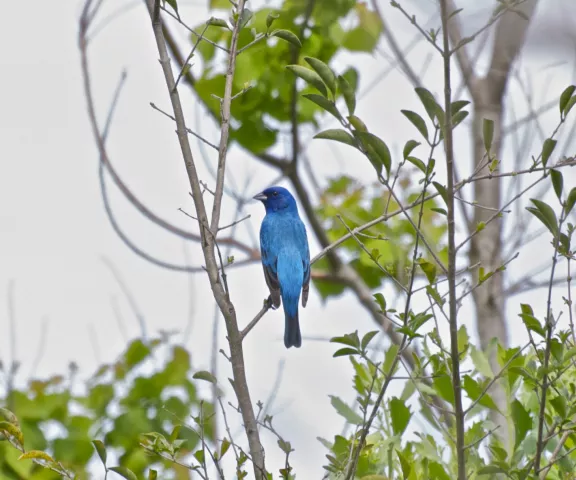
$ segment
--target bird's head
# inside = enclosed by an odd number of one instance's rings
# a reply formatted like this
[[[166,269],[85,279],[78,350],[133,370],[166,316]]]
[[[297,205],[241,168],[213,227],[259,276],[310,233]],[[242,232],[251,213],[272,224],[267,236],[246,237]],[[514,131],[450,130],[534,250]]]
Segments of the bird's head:
[[[255,199],[261,201],[264,205],[267,213],[270,212],[297,212],[297,208],[296,201],[287,189],[278,186],[274,186],[268,188],[262,192],[253,197]]]

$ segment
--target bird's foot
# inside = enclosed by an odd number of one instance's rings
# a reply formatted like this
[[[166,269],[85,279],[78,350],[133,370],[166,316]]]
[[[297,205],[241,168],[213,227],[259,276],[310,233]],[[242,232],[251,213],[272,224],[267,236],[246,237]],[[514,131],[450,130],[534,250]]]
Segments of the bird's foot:
[[[269,296],[264,302],[268,309],[276,310],[278,307],[279,306],[275,306],[273,303],[271,296]]]

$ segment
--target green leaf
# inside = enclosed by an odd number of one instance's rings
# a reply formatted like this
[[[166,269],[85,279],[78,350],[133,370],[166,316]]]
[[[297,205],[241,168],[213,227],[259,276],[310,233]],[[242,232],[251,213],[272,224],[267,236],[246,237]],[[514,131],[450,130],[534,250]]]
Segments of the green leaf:
[[[355,131],[362,132],[367,132],[368,130],[366,126],[362,120],[358,117],[354,115],[351,115],[347,117],[347,118],[350,123],[354,128]]]
[[[279,18],[280,16],[279,14],[274,12],[269,12],[266,18],[266,25],[267,29],[270,29],[275,20]]]
[[[448,202],[448,199],[446,187],[441,184],[437,182],[432,182],[439,194],[447,205]]]
[[[447,213],[446,209],[437,207],[436,207],[429,209],[432,211],[438,213],[442,215],[447,216]]]
[[[403,434],[407,427],[411,418],[412,414],[410,410],[401,399],[393,396],[389,403],[390,413],[391,422],[394,435],[400,436]]]
[[[421,143],[414,140],[410,140],[406,142],[406,143],[403,150],[403,158],[406,159],[409,157],[412,152],[417,146],[421,145]],[[422,164],[423,166],[423,161]]]
[[[376,12],[368,9],[365,3],[358,2],[355,7],[359,22],[359,25],[346,32],[342,41],[342,47],[350,51],[367,52],[373,52],[376,47],[380,35],[382,30],[382,23]]]
[[[424,138],[428,141],[428,130],[425,122],[420,115],[412,111],[408,110],[401,110],[402,114],[413,124]]]
[[[421,258],[416,261],[425,274],[430,284],[433,284],[436,278],[437,269],[436,265],[422,258]]]
[[[173,428],[169,438],[170,443],[174,443],[178,438],[181,429],[181,425],[175,425],[174,428]]]
[[[107,455],[106,449],[102,441],[98,440],[93,440],[92,442],[103,465],[106,467]]]
[[[532,309],[531,305],[527,304],[520,304],[521,308],[521,312],[525,314],[534,315],[533,309]]]
[[[336,93],[337,84],[335,75],[328,65],[323,62],[322,61],[312,57],[304,57],[304,59],[314,70],[320,77],[324,83],[332,93],[335,97]]]
[[[197,371],[193,376],[194,379],[197,379],[207,381],[213,384],[217,384],[217,380],[215,376],[209,372],[207,371]]]
[[[231,442],[226,438],[225,437],[222,441],[220,449],[220,459],[221,457],[222,459],[229,449]]]
[[[229,0],[209,0],[209,8],[212,9],[227,9],[229,8],[231,4],[230,4]]]
[[[576,96],[573,96],[568,102],[565,109],[564,116],[567,117],[567,116],[570,111],[574,106],[576,103]]]
[[[494,374],[491,367],[487,357],[482,350],[478,349],[472,345],[470,346],[470,355],[475,368],[479,373],[485,377],[489,378],[493,378]]]
[[[157,480],[158,476],[158,474],[156,470],[152,469],[149,470],[148,480]]]
[[[15,425],[11,423],[2,421],[0,424],[0,433],[2,433],[6,436],[12,436],[16,442],[22,447],[24,443],[24,439],[22,431]]]
[[[373,296],[380,308],[382,313],[385,313],[387,309],[387,306],[385,298],[382,293],[377,293],[373,295]]]
[[[291,446],[290,442],[288,442],[282,439],[279,439],[278,442],[279,447],[284,453],[288,454],[294,451]]]
[[[415,90],[422,103],[428,114],[429,118],[433,121],[436,116],[437,118],[438,109],[439,107],[434,97],[431,92],[426,89],[422,87],[416,87]]]
[[[382,367],[382,372],[387,376],[391,375],[394,373],[392,370],[395,360],[399,352],[399,345],[394,344],[390,346],[385,355],[384,361]]]
[[[488,475],[503,474],[507,475],[509,474],[508,470],[500,466],[496,465],[489,465],[487,466],[482,467],[477,471],[477,475]]]
[[[558,199],[561,200],[561,196],[563,191],[563,176],[561,172],[553,169],[551,169],[550,172],[551,179],[554,190]]]
[[[469,375],[465,375],[463,379],[463,388],[471,400],[475,401],[480,398],[479,403],[484,406],[493,410],[499,410],[490,395],[488,395],[476,380]]]
[[[127,480],[138,480],[136,475],[129,469],[123,466],[119,466],[115,467],[110,467],[109,470],[114,472],[118,474]]]
[[[178,17],[179,17],[178,11],[178,7],[177,2],[176,0],[166,0],[166,4],[167,2],[172,8],[175,12]]]
[[[556,239],[559,232],[558,226],[558,222],[554,210],[546,203],[540,200],[534,199],[530,199],[536,208],[531,207],[527,207],[527,210],[537,217],[549,230]]]
[[[337,343],[353,347],[359,350],[360,346],[360,341],[357,330],[353,333],[344,335],[345,336],[333,337],[330,340],[331,343]]]
[[[380,138],[373,134],[368,132],[357,132],[357,134],[365,146],[369,146],[373,148],[377,156],[381,163],[384,167],[388,175],[390,174],[391,164],[391,156],[390,151],[388,147]]]
[[[356,106],[356,102],[355,93],[352,87],[346,79],[346,78],[342,76],[338,76],[338,87],[344,98],[346,105],[348,109],[349,115],[354,115],[355,110]]]
[[[339,120],[342,118],[336,107],[334,103],[323,96],[316,94],[304,94],[303,97],[311,101],[323,109],[330,113]]]
[[[518,314],[522,319],[527,329],[534,332],[538,333],[540,336],[545,337],[545,331],[541,324],[535,316],[524,313]]]
[[[453,130],[457,126],[469,115],[469,111],[461,111],[452,116],[452,126]]]
[[[516,399],[512,402],[511,409],[512,417],[515,430],[515,446],[514,450],[516,451],[528,432],[532,429],[533,424],[532,419],[529,413],[519,401]]]
[[[322,95],[326,97],[328,92],[325,85],[320,77],[316,72],[312,70],[299,65],[289,65],[285,67],[292,72],[298,77],[302,79],[307,83],[317,89]]]
[[[566,419],[568,410],[567,407],[567,402],[565,397],[560,395],[550,400],[551,405],[552,405],[555,410],[560,416],[562,419]]]
[[[271,32],[271,36],[277,37],[286,41],[297,47],[302,47],[301,41],[299,39],[297,35],[292,32],[288,30],[282,29]]]
[[[445,303],[445,301],[441,296],[434,285],[428,285],[426,286],[426,290],[427,294],[440,306],[443,306]]]
[[[129,370],[139,364],[149,356],[151,352],[148,346],[144,344],[143,340],[137,339],[131,343],[126,351],[125,356],[125,360],[126,366]]]
[[[461,356],[464,352],[466,352],[469,346],[469,338],[465,325],[461,325],[458,331],[457,335],[458,351]]]
[[[451,107],[451,112],[453,116],[465,107],[470,104],[470,102],[465,100],[462,100],[458,101],[452,102]]]
[[[358,414],[351,408],[343,402],[340,398],[336,396],[330,395],[332,405],[339,414],[346,419],[348,423],[355,425],[362,425],[363,421],[362,417]]]
[[[342,129],[328,129],[317,134],[312,138],[317,139],[327,139],[337,141],[351,146],[357,148],[356,141],[349,133]]]
[[[576,86],[571,85],[565,89],[562,93],[560,97],[559,103],[559,107],[561,116],[561,118],[565,117],[568,113],[566,110],[570,100],[576,89]]]
[[[353,348],[347,347],[338,350],[333,354],[333,358],[335,358],[343,356],[358,355],[359,351]]]
[[[380,332],[378,331],[370,331],[364,335],[361,342],[361,347],[364,351],[374,337],[375,336]]]
[[[567,197],[565,204],[565,215],[567,216],[572,210],[576,202],[576,187],[575,187],[573,188],[572,188]]]
[[[412,472],[412,462],[405,458],[405,457],[400,450],[396,449],[396,453],[400,461],[402,472],[402,479],[407,480],[411,478],[410,476]],[[380,476],[381,478],[378,480],[388,480],[388,477]],[[364,477],[360,480],[363,480],[367,477]],[[409,459],[412,460],[414,459]]]
[[[204,465],[205,461],[205,454],[203,450],[201,449],[200,449],[195,452],[194,453],[193,455],[200,465]]]
[[[447,373],[443,372],[445,374],[437,374],[433,380],[433,383],[436,390],[442,398],[452,405],[454,405],[455,399],[453,386],[450,378]]]
[[[228,29],[229,27],[226,21],[222,19],[214,17],[212,17],[206,22],[208,25],[220,27]],[[188,71],[189,69],[191,67],[188,67]]]
[[[549,158],[555,148],[557,141],[553,139],[549,138],[547,138],[544,142],[542,150],[541,157],[543,167],[546,167]]]
[[[244,28],[252,18],[253,18],[254,14],[249,8],[245,7],[242,11],[241,16],[239,23],[240,29]]]
[[[412,156],[409,156],[405,159],[411,163],[424,173],[426,174],[427,172],[427,168],[423,161],[417,158]]]
[[[0,421],[5,421],[12,424],[19,427],[19,423],[18,419],[14,413],[7,409],[2,407],[0,407]]]
[[[484,144],[486,152],[490,152],[493,140],[494,128],[494,120],[483,118],[483,134]]]
[[[49,464],[51,463],[55,463],[54,459],[50,455],[43,451],[37,450],[30,450],[18,456],[18,460],[40,460]]]

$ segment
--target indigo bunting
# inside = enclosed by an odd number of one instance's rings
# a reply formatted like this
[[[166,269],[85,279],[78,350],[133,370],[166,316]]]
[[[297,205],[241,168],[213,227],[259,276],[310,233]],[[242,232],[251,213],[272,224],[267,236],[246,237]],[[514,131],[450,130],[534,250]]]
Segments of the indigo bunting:
[[[290,192],[282,187],[272,186],[253,198],[263,202],[266,211],[266,215],[262,222],[260,232],[261,254],[265,279],[269,289],[273,308],[278,308],[283,303],[285,318],[284,344],[286,348],[301,346],[301,337],[298,313],[298,303],[302,294],[302,307],[306,306],[309,292],[310,272],[310,256],[308,242],[305,227],[298,214],[297,204]]]

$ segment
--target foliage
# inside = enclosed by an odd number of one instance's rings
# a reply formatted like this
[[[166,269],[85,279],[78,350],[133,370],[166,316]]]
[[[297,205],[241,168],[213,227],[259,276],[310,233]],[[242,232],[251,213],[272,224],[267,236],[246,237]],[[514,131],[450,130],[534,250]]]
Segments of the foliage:
[[[524,479],[532,466],[537,445],[537,425],[540,414],[540,403],[537,390],[544,377],[542,362],[545,348],[539,347],[536,353],[526,353],[527,347],[503,348],[496,344],[501,372],[492,372],[485,354],[471,346],[465,327],[461,327],[459,334],[462,360],[471,364],[471,370],[463,376],[463,387],[467,405],[466,452],[466,467],[470,479],[494,478],[494,473],[506,474],[508,478]],[[448,408],[454,400],[449,356],[437,345],[429,348],[433,335],[423,341],[425,363],[418,364],[399,397],[391,397],[378,412],[377,420],[361,451],[355,478],[364,478],[370,475],[385,475],[389,478],[422,479],[451,479],[456,477],[454,430],[446,427],[446,418],[433,407],[434,396],[442,396]],[[568,340],[572,332],[560,331],[553,340],[555,354],[550,371],[554,390],[543,414],[548,434],[546,455],[553,465],[545,478],[554,479],[570,478],[576,467],[576,433],[574,419],[576,411],[576,369],[574,362],[576,347]],[[337,435],[332,442],[321,439],[330,451],[326,468],[330,478],[342,478],[349,463],[349,458],[376,397],[388,375],[396,375],[397,371],[389,371],[390,359],[397,354],[397,348],[390,346],[380,363],[375,363],[367,351],[370,341],[360,344],[350,339],[359,338],[354,334],[331,339],[337,346],[346,345],[349,351],[337,350],[334,356],[348,355],[354,370],[353,387],[357,394],[355,407],[343,406],[340,400],[332,402],[338,413],[357,429],[348,437]],[[498,408],[487,391],[492,381],[502,382],[510,408],[507,414],[514,444],[504,446],[493,433],[495,427],[487,417],[488,410]],[[413,435],[415,418],[425,419],[427,428],[418,427]],[[562,443],[567,453],[560,458],[556,450]]]
[[[199,415],[201,405],[208,419],[203,428],[203,436],[213,441],[213,431],[209,420],[214,407],[199,397],[192,373],[190,354],[181,346],[172,344],[167,337],[148,340],[134,339],[114,363],[102,365],[86,382],[79,382],[76,368],[72,363],[67,375],[57,375],[44,380],[31,380],[25,388],[12,390],[2,403],[8,407],[1,410],[4,423],[0,423],[6,441],[0,443],[0,471],[3,479],[36,479],[61,478],[59,474],[47,472],[34,462],[48,465],[59,471],[73,472],[77,478],[88,478],[89,463],[96,455],[96,448],[101,459],[108,451],[108,468],[113,461],[122,469],[127,469],[141,478],[151,467],[163,473],[162,479],[176,475],[177,469],[172,462],[146,454],[141,445],[144,440],[142,436],[150,432],[167,438],[178,447],[179,455],[186,455],[198,446],[200,438],[195,429],[186,427],[186,419],[191,415]]]
[[[368,187],[347,176],[334,176],[321,193],[316,215],[330,242],[340,242],[337,249],[365,288],[358,300],[377,307],[379,318],[391,323],[386,333],[397,340],[383,351],[373,346],[378,330],[359,335],[358,331],[333,338],[335,357],[347,357],[353,369],[354,406],[333,395],[330,403],[354,431],[320,441],[328,448],[327,478],[404,479],[572,478],[576,467],[576,341],[571,309],[570,276],[564,301],[571,328],[558,329],[559,313],[553,314],[551,298],[558,261],[574,261],[572,239],[575,227],[567,221],[576,201],[576,189],[565,189],[561,158],[555,161],[556,134],[576,102],[576,88],[570,85],[559,97],[560,122],[525,173],[536,173],[549,182],[558,200],[553,205],[535,197],[527,209],[545,228],[550,239],[552,263],[547,305],[520,304],[518,316],[530,337],[528,344],[509,348],[495,342],[499,371],[494,371],[487,353],[475,348],[457,316],[460,302],[507,266],[504,262],[487,272],[482,264],[457,272],[454,238],[454,200],[462,187],[477,180],[478,172],[456,185],[441,182],[436,164],[439,148],[444,147],[449,167],[451,136],[468,115],[468,101],[452,101],[449,95],[443,104],[424,87],[415,88],[421,111],[402,110],[402,115],[415,129],[398,158],[356,113],[359,74],[352,66],[339,74],[330,65],[341,51],[372,53],[382,33],[382,21],[364,3],[351,0],[316,0],[285,0],[280,9],[234,10],[229,20],[215,16],[193,31],[192,39],[202,62],[199,78],[192,78],[193,89],[214,117],[220,116],[227,70],[220,52],[232,50],[234,32],[240,27],[230,120],[231,139],[258,158],[282,144],[282,134],[288,127],[317,129],[323,116],[336,117],[341,128],[320,131],[314,138],[342,143],[361,152],[374,169],[374,183]],[[98,457],[106,473],[115,472],[125,478],[179,478],[193,471],[205,479],[213,467],[223,479],[221,460],[231,448],[234,453],[236,478],[246,478],[249,457],[227,432],[228,437],[216,438],[213,423],[216,408],[197,393],[195,380],[204,380],[218,388],[218,379],[208,372],[192,372],[189,352],[163,338],[132,341],[116,363],[102,366],[81,388],[76,384],[76,369],[44,381],[32,380],[23,390],[11,389],[0,415],[0,471],[7,478],[87,478],[89,461]],[[342,292],[346,285],[341,278],[329,279],[334,267],[327,258],[316,262],[316,288],[324,299]],[[503,444],[488,414],[499,409],[492,395],[494,385],[502,385],[506,399],[510,444]],[[256,424],[274,434],[286,460],[279,477],[286,479],[295,477],[288,458],[294,449],[275,429],[259,403]],[[499,161],[493,154],[494,128],[492,120],[482,120],[487,176],[496,179]],[[388,389],[402,367],[407,371],[401,395],[390,397]],[[391,308],[384,294],[384,285],[391,285],[402,309]],[[226,0],[210,1],[218,16],[233,3]],[[445,319],[451,328],[449,345],[442,337],[438,323]],[[439,31],[420,31],[439,50]],[[442,59],[448,67],[453,52],[442,51]],[[458,248],[486,226],[479,225]],[[469,281],[461,287],[455,283],[466,274]],[[415,295],[428,302],[416,308]],[[177,1],[166,2],[177,13]],[[534,312],[545,310],[544,319]]]
[[[264,7],[249,13],[250,21],[240,33],[238,46],[240,53],[237,58],[234,80],[234,93],[246,90],[243,95],[233,102],[231,115],[240,125],[231,133],[231,139],[250,151],[256,153],[263,152],[280,142],[281,125],[290,122],[293,78],[285,66],[294,63],[294,58],[314,57],[328,64],[340,50],[372,52],[381,32],[381,24],[374,12],[369,11],[365,4],[350,0],[317,0],[309,18],[310,29],[306,39],[297,40],[302,30],[301,19],[307,17],[308,2],[304,0],[285,0],[279,9]],[[213,94],[224,90],[224,63],[213,43],[226,47],[230,46],[232,32],[227,28],[210,26],[203,37],[214,43],[200,42],[198,49],[202,63],[202,73],[195,81],[193,87],[207,108],[216,116],[219,111],[219,103]],[[298,125],[317,125],[322,108],[305,98],[298,98],[296,108]],[[351,66],[343,75],[353,87],[357,87],[358,72]],[[348,29],[342,28],[342,20],[352,14],[356,19],[356,25]],[[230,3],[224,2],[212,6],[229,9]],[[315,94],[314,88],[306,87],[302,93]],[[202,31],[203,26],[196,26],[195,31]],[[192,34],[192,40],[196,41],[196,36]],[[301,42],[302,48],[295,46]]]

